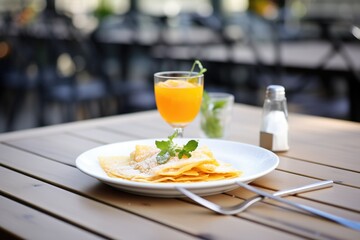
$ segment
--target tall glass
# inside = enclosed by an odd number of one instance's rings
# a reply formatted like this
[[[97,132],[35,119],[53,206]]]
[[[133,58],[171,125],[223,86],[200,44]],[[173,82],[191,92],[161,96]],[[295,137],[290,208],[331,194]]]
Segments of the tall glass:
[[[178,71],[170,71],[168,72],[159,72],[154,74],[154,87],[157,109],[164,120],[173,127],[175,131],[178,131],[178,136],[183,137],[183,130],[189,123],[193,121],[199,112],[202,100],[203,91],[204,75],[196,72]]]

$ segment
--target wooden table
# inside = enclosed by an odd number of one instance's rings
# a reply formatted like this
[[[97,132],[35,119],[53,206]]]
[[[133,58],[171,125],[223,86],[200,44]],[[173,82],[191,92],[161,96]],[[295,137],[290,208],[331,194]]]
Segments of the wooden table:
[[[294,209],[270,200],[258,203],[243,213],[233,216],[224,216],[216,214],[192,202],[186,198],[171,199],[139,196],[114,189],[79,171],[75,166],[75,158],[83,152],[94,147],[109,143],[145,138],[160,138],[168,136],[172,130],[165,124],[156,111],[149,111],[35,129],[4,134],[0,136],[0,238],[15,236],[30,239],[96,239],[100,238],[131,239],[315,239],[360,239],[360,232],[355,231]],[[290,114],[289,118],[291,150],[280,155],[280,163],[276,170],[254,181],[252,185],[268,191],[288,188],[316,182],[322,179],[341,180],[332,187],[286,198],[347,218],[360,221],[360,123],[294,114]],[[261,109],[244,105],[236,104],[233,114],[232,129],[229,140],[258,145]],[[211,200],[226,205],[237,203],[254,194],[243,189],[239,188],[230,192],[207,197]],[[198,119],[185,130],[185,137],[199,137]]]

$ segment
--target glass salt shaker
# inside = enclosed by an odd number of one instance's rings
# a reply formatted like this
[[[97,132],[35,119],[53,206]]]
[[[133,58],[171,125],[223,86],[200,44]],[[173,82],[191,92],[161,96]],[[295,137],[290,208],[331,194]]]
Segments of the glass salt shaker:
[[[260,132],[260,146],[275,152],[287,151],[289,149],[288,138],[288,119],[287,104],[285,94],[285,87],[278,85],[269,85],[266,90],[266,93],[263,108],[262,118]]]

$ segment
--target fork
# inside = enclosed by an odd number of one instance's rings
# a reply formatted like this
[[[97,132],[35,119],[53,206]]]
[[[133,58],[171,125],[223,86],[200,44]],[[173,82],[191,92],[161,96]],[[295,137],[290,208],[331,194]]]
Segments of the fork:
[[[233,215],[245,211],[249,207],[255,203],[260,201],[264,199],[264,197],[259,195],[250,198],[239,204],[233,206],[227,207],[221,206],[207,200],[201,197],[182,187],[176,186],[177,190],[194,201],[203,206],[218,213],[225,215]],[[274,196],[284,196],[311,191],[328,187],[332,186],[333,182],[332,180],[325,180],[327,181],[322,181],[315,183],[299,187],[280,191],[273,193]]]
[[[355,230],[360,231],[360,222],[355,221],[351,220],[331,214],[312,207],[287,200],[260,190],[242,182],[238,181],[236,183],[241,186],[255,193],[263,196],[264,197],[272,199],[288,205],[308,212],[312,214],[323,218],[337,223],[347,227]]]

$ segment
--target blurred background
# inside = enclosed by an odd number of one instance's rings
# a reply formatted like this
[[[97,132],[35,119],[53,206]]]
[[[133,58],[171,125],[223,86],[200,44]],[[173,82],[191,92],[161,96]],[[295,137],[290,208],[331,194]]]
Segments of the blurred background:
[[[153,73],[164,70],[189,70],[194,60],[199,59],[208,70],[205,77],[205,88],[209,91],[222,91],[234,94],[236,102],[262,107],[266,86],[273,84],[285,85],[289,111],[360,122],[360,0],[285,0],[281,1],[259,0],[0,0],[0,132],[3,132],[152,109],[156,109],[153,93]]]

